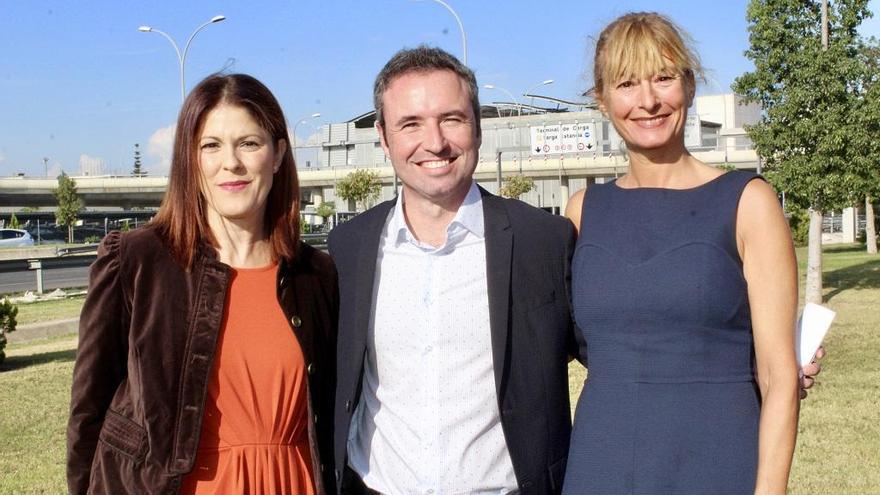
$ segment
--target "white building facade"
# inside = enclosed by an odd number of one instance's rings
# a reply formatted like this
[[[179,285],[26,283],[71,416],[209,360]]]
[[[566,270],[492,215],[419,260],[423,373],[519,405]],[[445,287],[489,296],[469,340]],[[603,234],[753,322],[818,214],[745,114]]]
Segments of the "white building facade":
[[[556,212],[563,211],[569,195],[593,182],[599,182],[624,174],[627,168],[625,146],[611,124],[598,110],[581,107],[573,111],[555,108],[536,113],[534,106],[521,116],[511,107],[487,105],[482,108],[482,142],[478,167],[475,176],[480,185],[496,194],[499,188],[499,180],[512,174],[520,174],[534,179],[535,188],[520,198],[527,203]],[[396,179],[391,164],[382,149],[374,126],[375,114],[370,112],[346,122],[322,125],[317,167],[300,168],[304,204],[316,206],[323,201],[334,201],[338,211],[354,210],[354,206],[336,198],[335,183],[355,169],[374,169],[383,183],[380,201],[395,197]],[[753,170],[758,168],[758,158],[743,129],[744,125],[757,123],[761,110],[755,105],[742,105],[739,97],[732,94],[696,96],[686,127],[686,146],[700,159],[710,164]]]

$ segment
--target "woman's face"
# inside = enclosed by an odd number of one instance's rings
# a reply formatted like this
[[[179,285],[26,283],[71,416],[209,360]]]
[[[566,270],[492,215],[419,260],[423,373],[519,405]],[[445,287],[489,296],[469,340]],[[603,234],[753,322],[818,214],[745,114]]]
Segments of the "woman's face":
[[[198,161],[201,173],[201,189],[206,201],[209,225],[218,225],[217,221],[232,220],[243,221],[252,228],[262,228],[267,198],[273,182],[273,174],[279,169],[286,147],[286,141],[273,142],[271,137],[243,107],[225,104],[221,104],[208,113],[198,140]]]
[[[658,74],[646,79],[623,79],[610,81],[601,100],[601,107],[631,151],[645,151],[676,147],[684,148],[684,132],[688,109],[693,97],[693,91],[684,76],[670,72]]]

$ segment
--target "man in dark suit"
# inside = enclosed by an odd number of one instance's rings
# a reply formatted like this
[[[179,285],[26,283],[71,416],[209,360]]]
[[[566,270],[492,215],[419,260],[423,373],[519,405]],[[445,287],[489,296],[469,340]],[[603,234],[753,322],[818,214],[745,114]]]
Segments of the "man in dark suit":
[[[518,201],[497,197],[477,187],[473,180],[481,137],[476,81],[473,72],[445,51],[421,47],[396,53],[377,78],[373,94],[381,143],[402,183],[401,197],[381,204],[333,230],[328,244],[338,269],[341,294],[335,427],[336,473],[341,493],[558,493],[561,489],[571,429],[567,369],[569,356],[578,352],[569,307],[569,265],[574,242],[573,226],[563,217],[554,216]]]

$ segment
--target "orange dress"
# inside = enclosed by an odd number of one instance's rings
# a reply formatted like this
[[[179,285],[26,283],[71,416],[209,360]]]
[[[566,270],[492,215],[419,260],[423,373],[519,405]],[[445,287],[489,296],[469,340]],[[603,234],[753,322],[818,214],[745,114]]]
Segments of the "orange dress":
[[[253,269],[236,269],[231,284],[209,385],[199,446],[193,470],[183,478],[181,494],[219,494],[314,495],[307,427],[307,382],[304,358],[297,340],[278,302],[276,294],[276,265]]]

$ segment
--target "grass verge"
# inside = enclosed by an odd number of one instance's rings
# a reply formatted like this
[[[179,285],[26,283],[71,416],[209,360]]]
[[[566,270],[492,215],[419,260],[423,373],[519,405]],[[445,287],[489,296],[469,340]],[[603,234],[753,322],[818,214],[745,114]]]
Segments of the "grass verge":
[[[68,411],[71,377],[76,345],[76,335],[9,345],[5,362],[0,367],[0,470],[0,494],[66,494],[65,469],[65,431]]]

